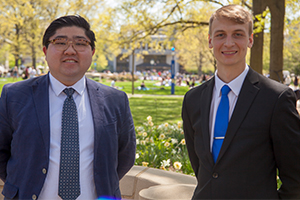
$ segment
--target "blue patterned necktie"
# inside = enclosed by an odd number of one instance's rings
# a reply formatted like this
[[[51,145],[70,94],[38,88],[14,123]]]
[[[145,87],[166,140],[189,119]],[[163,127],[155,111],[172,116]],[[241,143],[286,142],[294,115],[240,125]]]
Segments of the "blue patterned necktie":
[[[214,134],[214,138],[212,150],[212,153],[213,157],[215,163],[217,159],[227,130],[229,119],[229,100],[227,95],[231,90],[229,86],[225,85],[224,85],[221,90],[222,95],[220,103],[217,110],[215,123]]]
[[[76,105],[72,96],[75,90],[72,88],[67,88],[63,91],[67,96],[63,104],[62,119],[61,147],[60,163],[59,184],[59,188],[58,195],[64,200],[75,200],[80,194],[79,169],[79,146],[78,125],[78,121],[77,110]]]

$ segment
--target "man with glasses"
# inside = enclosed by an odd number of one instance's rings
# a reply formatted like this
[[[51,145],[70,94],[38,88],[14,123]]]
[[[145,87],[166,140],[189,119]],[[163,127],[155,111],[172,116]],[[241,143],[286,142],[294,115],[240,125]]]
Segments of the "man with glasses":
[[[103,197],[116,198],[121,198],[119,187],[119,181],[134,164],[135,154],[135,131],[127,97],[125,93],[86,78],[85,73],[90,67],[95,49],[95,36],[88,23],[83,17],[70,15],[58,18],[52,22],[45,32],[43,39],[43,49],[50,72],[46,75],[32,79],[11,84],[4,85],[0,101],[0,177],[5,183],[2,194],[8,199],[95,199]]]

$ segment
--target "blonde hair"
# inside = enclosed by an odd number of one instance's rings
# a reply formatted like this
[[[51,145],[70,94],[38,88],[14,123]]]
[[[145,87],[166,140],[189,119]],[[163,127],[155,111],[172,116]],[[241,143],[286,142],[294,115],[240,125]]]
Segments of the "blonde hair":
[[[243,7],[239,5],[232,4],[230,5],[224,6],[215,11],[212,15],[209,21],[209,34],[211,34],[211,30],[212,24],[215,19],[227,19],[236,23],[241,24],[245,24],[249,23],[249,34],[250,36],[253,32],[253,19],[252,15],[248,10]]]

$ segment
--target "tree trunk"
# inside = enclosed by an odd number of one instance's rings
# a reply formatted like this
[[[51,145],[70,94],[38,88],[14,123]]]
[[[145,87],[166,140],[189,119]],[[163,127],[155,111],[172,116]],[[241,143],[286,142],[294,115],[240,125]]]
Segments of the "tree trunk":
[[[15,24],[15,32],[16,30],[15,36],[16,38],[14,42],[15,58],[15,66],[19,67],[20,51],[20,29],[18,24]]]
[[[285,5],[285,0],[269,0],[267,1],[271,12],[271,32],[270,53],[270,78],[278,81],[283,82],[283,76],[282,72],[283,68],[283,54],[284,32],[284,27]]]
[[[34,45],[32,43],[32,65],[36,70],[36,53]]]
[[[19,64],[19,56],[16,55],[15,58],[15,66],[17,66],[18,68]]]
[[[201,51],[199,53],[199,58],[198,63],[199,61],[198,70],[198,76],[201,77],[202,76],[202,72],[203,60],[203,55]]]
[[[258,73],[262,74],[263,70],[263,53],[264,35],[264,31],[262,31],[262,32],[254,34],[254,43],[251,49],[250,64],[251,68],[258,72]],[[261,14],[266,8],[266,6],[264,2],[260,0],[253,0],[253,8],[252,6],[253,15]],[[257,21],[255,18],[254,23]]]

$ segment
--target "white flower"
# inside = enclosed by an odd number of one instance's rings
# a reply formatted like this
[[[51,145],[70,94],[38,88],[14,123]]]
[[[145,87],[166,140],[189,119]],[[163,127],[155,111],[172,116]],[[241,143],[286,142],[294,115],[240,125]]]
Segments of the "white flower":
[[[170,143],[169,142],[165,142],[164,146],[167,147],[171,146],[170,145]]]
[[[166,167],[170,166],[170,159],[166,160],[161,161],[161,165],[162,167]]]
[[[176,161],[176,163],[175,161],[173,165],[176,170],[180,170],[182,166],[182,164],[180,162]]]
[[[178,142],[178,140],[174,138],[172,138],[171,141],[172,144],[177,144]]]
[[[148,122],[152,121],[152,117],[150,116],[147,117]]]
[[[185,139],[182,139],[180,143],[180,144],[185,145],[186,144]]]
[[[144,137],[148,136],[147,135],[147,132],[143,132],[142,135]]]
[[[182,124],[180,121],[177,123],[178,128],[181,128]]]
[[[159,139],[161,140],[165,139],[165,134],[160,134]]]
[[[154,143],[154,140],[152,136],[150,139],[150,143]]]
[[[139,154],[137,152],[136,154],[136,159],[140,158],[139,157]]]

